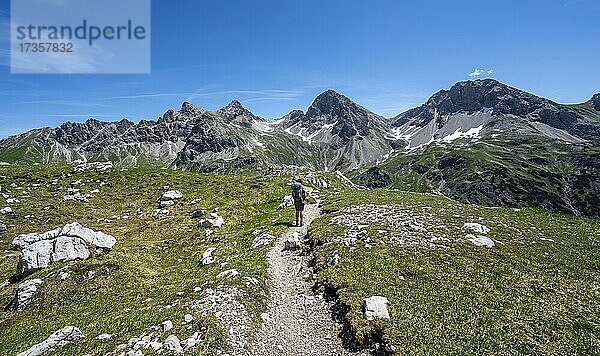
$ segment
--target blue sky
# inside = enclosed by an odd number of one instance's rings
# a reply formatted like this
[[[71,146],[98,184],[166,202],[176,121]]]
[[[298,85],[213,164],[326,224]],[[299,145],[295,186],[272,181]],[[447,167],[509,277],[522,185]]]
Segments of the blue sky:
[[[9,74],[9,1],[2,0],[0,15],[2,24],[0,58],[0,137],[37,127],[58,125],[64,121],[83,121],[89,117],[110,121],[125,117],[135,121],[158,118],[168,108],[178,109],[185,100],[205,108],[216,109],[236,98],[257,115],[269,118],[279,117],[293,109],[305,110],[320,92],[332,87],[373,111],[389,117],[422,103],[433,93],[458,81],[470,79],[469,74],[479,69],[485,72],[480,77],[489,76],[516,87],[565,103],[586,101],[594,92],[600,92],[600,25],[600,2],[595,0],[411,1],[297,0],[269,1],[152,0],[152,74],[97,74],[93,75]]]

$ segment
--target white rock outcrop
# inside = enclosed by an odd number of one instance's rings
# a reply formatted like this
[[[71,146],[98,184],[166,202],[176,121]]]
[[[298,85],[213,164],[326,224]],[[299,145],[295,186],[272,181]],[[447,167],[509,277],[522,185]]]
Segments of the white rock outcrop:
[[[112,236],[101,232],[97,232],[85,227],[75,222],[44,233],[32,233],[20,235],[15,238],[11,244],[11,248],[17,250],[21,250],[17,267],[16,277],[19,277],[40,269],[48,267],[52,263],[60,261],[66,261],[78,259],[85,259],[89,258],[91,254],[90,249],[94,247],[96,254],[110,251],[116,242],[116,239]]]
[[[215,248],[211,247],[212,248],[208,248],[203,254],[201,260],[201,264],[204,265],[208,265],[214,262],[215,260],[214,256],[212,254],[215,250]]]
[[[70,343],[83,339],[85,336],[77,327],[71,326],[67,326],[51,334],[46,340],[33,346],[27,350],[20,353],[16,356],[38,356],[47,355],[57,350]]]
[[[109,161],[105,162],[98,162],[84,163],[80,164],[74,168],[73,173],[81,173],[88,170],[94,170],[97,172],[102,172],[113,168],[113,163]]]
[[[281,202],[278,206],[277,209],[282,209],[286,207],[294,205],[293,204],[293,199],[291,195],[287,195],[283,197]]]
[[[216,279],[227,278],[227,279],[235,277],[239,275],[239,272],[235,269],[230,269],[219,273],[216,277]]]
[[[477,236],[469,234],[465,236],[465,239],[471,242],[477,246],[489,248],[494,248],[495,244],[493,240],[486,236]]]
[[[276,237],[272,235],[267,233],[263,233],[258,230],[252,233],[255,237],[252,243],[251,248],[257,248],[264,245],[268,245],[272,243],[272,242],[276,240]]]
[[[184,196],[183,195],[180,191],[176,190],[170,190],[164,193],[163,193],[160,199],[162,201],[175,200],[180,199]]]
[[[465,229],[470,230],[476,233],[484,234],[488,234],[486,233],[490,232],[490,229],[484,225],[482,225],[478,223],[464,223],[463,227],[461,228]]]
[[[183,352],[183,348],[181,346],[180,341],[178,337],[174,335],[169,335],[165,340],[163,345],[167,352],[178,354]]]
[[[382,319],[388,319],[390,318],[387,306],[389,302],[387,298],[382,296],[370,296],[372,297],[365,298],[363,302],[364,312],[364,318],[368,320],[372,320],[377,318]]]
[[[36,293],[41,285],[43,284],[43,279],[32,279],[23,282],[19,284],[17,288],[15,297],[12,302],[8,305],[7,310],[19,311],[24,310],[28,306],[34,301]]]
[[[216,213],[210,213],[210,218],[203,219],[199,222],[199,226],[205,228],[210,228],[212,227],[221,228],[224,223],[224,219]]]

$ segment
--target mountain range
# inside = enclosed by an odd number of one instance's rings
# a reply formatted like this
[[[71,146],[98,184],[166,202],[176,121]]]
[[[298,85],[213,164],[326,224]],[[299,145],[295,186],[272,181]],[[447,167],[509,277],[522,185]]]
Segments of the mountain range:
[[[236,99],[218,111],[208,111],[185,101],[178,111],[168,110],[156,120],[106,122],[90,119],[83,123],[67,122],[56,128],[35,129],[0,141],[0,161],[19,164],[91,161],[110,161],[123,166],[149,166],[208,172],[222,172],[240,170],[263,170],[269,167],[284,165],[304,166],[321,171],[341,171],[356,183],[369,188],[386,187],[443,194],[464,202],[515,207],[531,206],[581,215],[600,216],[600,94],[596,94],[587,102],[574,105],[559,104],[490,79],[460,82],[434,94],[423,105],[386,119],[332,90],[328,90],[318,96],[306,111],[294,110],[277,120],[268,120],[251,113]]]

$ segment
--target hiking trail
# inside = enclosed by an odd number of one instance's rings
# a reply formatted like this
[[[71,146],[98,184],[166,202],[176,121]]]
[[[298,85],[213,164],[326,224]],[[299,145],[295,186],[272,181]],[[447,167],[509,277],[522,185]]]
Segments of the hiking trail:
[[[309,265],[310,256],[303,255],[301,251],[284,251],[285,237],[297,231],[304,240],[307,233],[308,227],[312,221],[321,215],[318,201],[314,204],[306,204],[304,212],[304,227],[292,227],[276,240],[275,244],[267,253],[268,272],[270,287],[270,293],[268,305],[265,313],[261,316],[262,324],[249,348],[248,355],[358,355],[346,349],[342,345],[344,331],[341,323],[332,320],[332,303],[325,300],[322,294],[316,296],[311,289],[313,282],[306,276],[313,273]]]

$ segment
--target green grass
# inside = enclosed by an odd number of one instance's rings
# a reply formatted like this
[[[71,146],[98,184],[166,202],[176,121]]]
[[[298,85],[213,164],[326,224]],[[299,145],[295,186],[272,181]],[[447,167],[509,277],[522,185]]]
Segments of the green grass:
[[[30,197],[13,206],[15,213],[1,218],[11,228],[0,237],[0,251],[5,251],[14,237],[22,233],[45,231],[75,221],[91,228],[112,234],[118,242],[110,253],[93,259],[52,264],[49,268],[35,273],[30,278],[40,278],[65,266],[73,272],[71,278],[62,283],[57,276],[48,277],[37,303],[22,312],[0,311],[0,354],[15,354],[44,339],[56,330],[67,325],[79,326],[86,339],[65,348],[57,354],[98,354],[112,351],[116,345],[142,333],[146,328],[171,318],[176,326],[174,333],[182,338],[193,332],[181,329],[179,321],[187,311],[185,307],[198,298],[192,291],[195,286],[209,288],[221,284],[230,284],[243,290],[247,307],[254,316],[258,316],[265,306],[267,293],[265,252],[267,248],[251,249],[252,231],[259,228],[277,235],[283,233],[292,219],[292,209],[277,211],[276,206],[288,189],[283,177],[262,177],[255,175],[209,175],[166,170],[134,169],[101,173],[90,172],[70,176],[71,166],[50,165],[46,166],[10,166],[0,168],[2,192],[10,190],[17,196],[11,182],[27,188],[30,184],[41,184],[27,193]],[[204,238],[204,229],[197,227],[197,220],[189,217],[191,211],[202,208],[210,211],[217,207],[225,220],[225,226],[209,238]],[[151,215],[165,185],[183,192],[184,198],[171,208],[171,215],[156,218]],[[196,350],[212,354],[216,348],[226,348],[214,321],[194,314],[196,324],[209,326],[209,335]],[[101,192],[87,203],[63,202],[62,197],[69,183],[79,179],[87,183],[81,189],[85,192],[98,188]],[[257,287],[248,287],[239,279],[215,281],[223,262],[227,262],[225,269],[235,268],[244,276],[256,277],[262,283]],[[6,251],[0,260],[0,279],[5,280],[13,274],[17,263],[17,253]],[[200,257],[207,247],[215,247],[216,262],[208,266],[199,266]],[[0,306],[7,305],[13,297],[16,285],[0,289]],[[98,223],[98,218],[128,214],[129,219]],[[93,339],[102,332],[116,335],[106,342]],[[97,276],[90,281],[85,276],[91,269]],[[189,205],[193,199],[201,199],[197,205]],[[135,212],[140,207],[144,214],[138,217]],[[53,179],[58,179],[59,185],[50,184]],[[95,181],[102,181],[107,184],[102,187]],[[186,292],[182,297],[175,294],[180,291]],[[167,305],[176,305],[169,309],[161,308]]]
[[[600,350],[600,221],[532,209],[519,210],[485,208],[457,203],[438,196],[383,190],[373,191],[349,191],[330,197],[324,206],[326,213],[310,227],[309,234],[316,246],[314,250],[320,284],[335,290],[341,302],[349,308],[346,317],[359,341],[366,342],[374,335],[380,336],[396,347],[398,354],[423,355],[535,354],[540,355],[597,354]],[[463,222],[481,222],[492,229],[488,235],[498,243],[494,249],[478,248],[468,242],[446,242],[446,248],[406,248],[375,243],[371,250],[358,245],[352,249],[331,241],[333,237],[343,232],[343,228],[329,222],[345,206],[368,203],[401,205],[418,216],[424,211],[433,211],[445,226],[435,229],[437,235],[444,235],[453,240],[468,233],[461,229]],[[389,299],[390,321],[368,321],[362,318],[361,302],[370,295],[382,295]],[[327,262],[335,252],[342,256],[339,264],[329,268]],[[539,239],[552,238],[554,242]]]
[[[588,118],[595,120],[600,120],[600,112],[595,109],[592,105],[591,101],[587,101],[589,102],[578,104],[565,105],[568,107],[574,110],[580,114]]]

